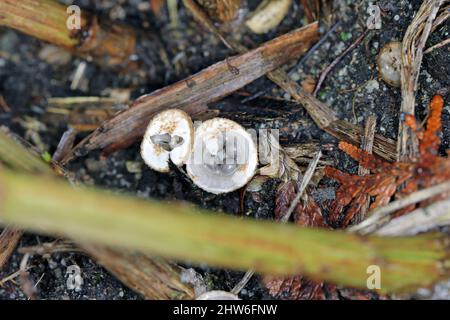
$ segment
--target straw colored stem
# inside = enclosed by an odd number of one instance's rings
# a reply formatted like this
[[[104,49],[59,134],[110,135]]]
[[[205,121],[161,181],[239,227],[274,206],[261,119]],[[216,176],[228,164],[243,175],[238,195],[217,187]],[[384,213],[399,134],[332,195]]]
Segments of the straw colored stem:
[[[261,273],[284,275],[305,274],[313,279],[327,281],[343,285],[366,288],[367,268],[372,265],[379,265],[382,275],[382,292],[402,291],[432,284],[449,276],[448,239],[440,235],[428,235],[405,238],[388,238],[364,237],[342,232],[301,228],[297,226],[239,219],[217,214],[208,214],[192,206],[179,204],[167,204],[140,200],[112,194],[93,189],[75,190],[61,181],[46,178],[20,175],[3,170],[0,174],[1,203],[0,208],[0,220],[3,224],[8,223],[30,230],[121,248],[127,248],[162,256],[198,263],[207,263],[214,266],[237,269],[253,269]]]

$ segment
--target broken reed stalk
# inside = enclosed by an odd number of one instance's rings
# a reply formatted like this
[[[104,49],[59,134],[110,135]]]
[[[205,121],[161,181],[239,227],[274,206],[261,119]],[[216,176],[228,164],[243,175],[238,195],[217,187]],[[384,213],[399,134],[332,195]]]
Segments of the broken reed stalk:
[[[415,204],[438,195],[443,194],[450,191],[450,182],[446,182],[421,190],[417,191],[384,206],[373,210],[369,213],[369,217],[360,223],[347,229],[352,232],[357,232],[361,234],[367,234],[372,233],[377,230],[390,220],[392,214],[393,214],[399,210],[413,204]]]
[[[286,213],[280,218],[279,222],[283,223],[287,223],[298,204],[304,193],[317,167],[319,161],[323,153],[319,150],[315,155],[309,165],[302,179],[297,193],[295,197],[292,201]]]
[[[442,4],[442,0],[425,0],[422,4],[406,31],[402,43],[402,51],[401,84],[402,100],[400,110],[401,114],[415,114],[415,97],[425,44],[432,29],[434,21]],[[418,140],[416,136],[409,127],[404,124],[404,121],[400,120],[397,147],[397,161],[405,161],[413,159],[418,155]]]
[[[361,149],[368,152],[370,155],[373,151],[373,145],[376,128],[376,124],[377,120],[376,116],[371,115],[366,119],[365,131],[363,139],[361,145]],[[367,194],[365,203],[361,207],[360,212],[358,216],[359,221],[364,220],[367,214],[370,204],[370,196]],[[358,175],[363,176],[369,174],[371,171],[359,164],[358,169]]]
[[[275,69],[303,53],[318,39],[318,23],[313,23],[272,40],[249,52],[231,57],[213,65],[185,79],[137,99],[128,109],[104,123],[74,149],[74,156],[81,156],[94,149],[106,149],[106,153],[129,145],[141,138],[149,121],[154,114],[168,108],[180,108],[192,113],[192,108],[198,107],[217,100],[239,89],[270,71]],[[67,156],[65,162],[71,159]]]
[[[112,273],[123,283],[140,294],[147,299],[195,299],[194,290],[191,286],[180,282],[182,268],[174,263],[158,259],[154,259],[143,254],[106,248],[82,243],[81,248],[95,259],[99,259],[99,264]],[[34,172],[51,177],[57,175],[54,171],[35,154],[15,140],[4,128],[0,128],[0,161],[20,172]],[[14,250],[23,232],[13,228],[6,227],[0,236],[0,268],[5,264]],[[0,207],[2,206],[1,199],[2,190],[0,186]],[[76,238],[75,242],[82,238]],[[54,168],[58,169],[56,163]]]
[[[131,289],[141,294],[148,299],[159,300],[176,300],[195,299],[195,294],[191,285],[181,281],[181,276],[183,268],[162,258],[151,257],[145,254],[133,251],[121,249],[114,249],[103,246],[88,244],[82,244],[83,249],[98,263],[103,266]]]
[[[108,26],[100,23],[97,17],[81,10],[81,29],[70,30],[67,25],[70,14],[66,12],[68,7],[51,0],[0,0],[0,26],[8,27],[42,40],[67,49],[78,56],[91,60],[104,67],[117,68],[134,68],[138,65],[133,57],[136,53],[137,34],[133,29],[116,24]]]
[[[12,227],[6,226],[0,234],[0,269],[1,271],[6,264],[17,246],[19,241],[23,234],[23,231]]]
[[[395,218],[375,232],[375,234],[383,236],[398,236],[413,235],[444,226],[450,225],[450,199],[436,202],[425,208],[419,208],[406,215]]]
[[[126,248],[165,257],[199,263],[207,263],[212,266],[237,269],[253,269],[263,274],[286,275],[304,274],[312,279],[360,288],[366,288],[367,266],[378,265],[382,270],[382,292],[395,292],[412,290],[420,286],[427,286],[450,276],[448,237],[438,234],[398,238],[365,237],[338,231],[303,228],[295,225],[283,225],[272,222],[241,219],[204,211],[189,205],[179,204],[165,204],[153,201],[146,201],[89,188],[82,188],[75,190],[62,181],[54,179],[14,173],[3,169],[0,173],[0,188],[1,192],[0,219],[2,224],[11,224],[29,230],[117,248]]]

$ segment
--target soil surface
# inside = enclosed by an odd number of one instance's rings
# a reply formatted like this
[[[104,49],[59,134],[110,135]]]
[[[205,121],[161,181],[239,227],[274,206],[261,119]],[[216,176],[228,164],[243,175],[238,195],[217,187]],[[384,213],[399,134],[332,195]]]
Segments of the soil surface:
[[[0,93],[11,110],[7,112],[0,108],[0,125],[5,125],[38,148],[40,152],[52,154],[68,125],[67,117],[55,116],[54,108],[49,102],[49,98],[82,96],[115,97],[121,92],[133,99],[181,79],[233,54],[213,36],[198,26],[180,2],[176,26],[171,23],[165,7],[159,16],[154,15],[144,0],[114,1],[95,1],[81,0],[74,3],[103,17],[156,34],[164,45],[173,68],[153,79],[148,79],[146,69],[131,75],[102,70],[88,61],[82,80],[74,87],[73,80],[75,72],[84,61],[43,42],[5,28],[0,28]],[[362,126],[369,115],[377,116],[377,132],[394,140],[397,135],[401,96],[400,89],[392,87],[380,79],[376,64],[377,55],[386,42],[400,40],[421,2],[385,0],[377,2],[382,10],[382,28],[371,32],[358,47],[349,54],[331,71],[317,97],[336,111],[339,117]],[[268,180],[257,194],[247,194],[241,209],[239,191],[217,196],[202,191],[176,169],[166,174],[157,173],[145,166],[139,154],[139,145],[135,144],[104,159],[97,154],[91,154],[70,164],[68,168],[84,183],[147,198],[188,201],[205,208],[234,215],[245,215],[260,219],[273,219],[274,196],[278,181]],[[235,94],[209,106],[222,116],[235,120],[250,128],[279,128],[281,145],[312,142],[336,145],[337,141],[317,127],[304,110],[266,78],[260,78]],[[78,253],[56,253],[48,256],[32,256],[30,262],[30,278],[36,285],[39,299],[142,299],[88,257]],[[367,11],[370,1],[350,1],[338,0],[336,4],[336,19],[340,25],[323,44],[299,66],[297,60],[285,66],[293,80],[303,83],[319,77],[320,72],[364,31],[368,16]],[[450,102],[450,48],[446,46],[425,55],[420,75],[416,109],[419,119],[426,117],[428,101],[439,91]],[[239,24],[222,27],[250,48],[307,23],[302,9],[295,0],[294,4],[285,20],[274,30],[262,36],[255,36]],[[213,269],[206,266],[186,266],[195,268],[202,276],[210,289],[229,290],[239,281],[243,273]],[[340,151],[330,151],[323,156],[339,168],[355,174],[358,165]],[[244,299],[270,299],[259,278],[255,276],[240,295]],[[0,299],[26,299],[17,278],[0,285]],[[79,265],[84,282],[80,291],[67,289],[67,268],[72,265]],[[421,298],[449,298],[450,284],[441,284],[432,290],[421,289],[414,297]],[[450,104],[446,102],[443,118],[442,151],[450,148]],[[449,37],[450,25],[448,21],[431,35],[426,47],[436,44]],[[0,271],[0,280],[17,271],[23,255],[16,251],[5,269]],[[55,240],[40,235],[26,234],[20,241],[19,248]],[[318,189],[328,190],[337,185],[324,178]],[[250,101],[245,100],[247,96],[265,89],[265,95]],[[249,10],[254,9],[256,1],[249,1]],[[86,133],[78,136],[79,141]]]

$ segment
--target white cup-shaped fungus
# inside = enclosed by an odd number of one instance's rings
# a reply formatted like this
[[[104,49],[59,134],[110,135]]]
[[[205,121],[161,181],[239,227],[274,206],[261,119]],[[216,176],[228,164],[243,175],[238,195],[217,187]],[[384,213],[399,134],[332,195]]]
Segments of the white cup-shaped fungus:
[[[377,60],[377,64],[380,75],[383,80],[390,85],[396,87],[400,87],[401,83],[401,53],[402,43],[398,41],[393,41],[386,44],[381,50],[378,56]]]
[[[222,118],[213,118],[202,123],[195,131],[195,136],[194,143],[191,155],[187,163],[187,172],[189,176],[195,184],[204,190],[216,194],[225,193],[233,191],[242,187],[254,176],[258,161],[257,150],[256,145],[251,135],[241,126],[237,123],[231,120]]]
[[[152,118],[146,130],[141,146],[141,155],[145,163],[154,170],[161,172],[169,172],[169,159],[177,166],[182,166],[188,160],[192,147],[194,132],[192,121],[188,114],[181,110],[177,109],[170,109],[159,113]]]

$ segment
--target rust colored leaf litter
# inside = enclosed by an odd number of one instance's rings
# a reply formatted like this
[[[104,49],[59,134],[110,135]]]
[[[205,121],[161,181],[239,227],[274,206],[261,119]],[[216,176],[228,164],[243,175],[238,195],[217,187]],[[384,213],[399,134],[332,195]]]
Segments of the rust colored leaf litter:
[[[376,197],[369,209],[377,208],[388,203],[395,193],[396,198],[401,198],[418,190],[430,187],[450,180],[450,160],[444,157],[440,157],[438,153],[440,142],[438,135],[441,129],[441,115],[444,103],[443,98],[437,94],[430,102],[430,113],[425,130],[419,130],[415,117],[411,115],[404,115],[405,125],[411,128],[416,134],[420,142],[419,147],[420,156],[410,162],[398,162],[390,163],[380,159],[364,150],[345,142],[340,142],[339,147],[370,172],[366,175],[350,175],[327,165],[325,173],[330,177],[335,179],[341,183],[336,199],[331,206],[330,222],[338,227],[346,227],[360,213],[368,198]],[[301,299],[333,299],[338,297],[341,293],[338,287],[322,282],[315,282],[301,275],[287,277],[264,277],[264,283],[270,294],[277,298],[294,300]],[[313,199],[309,198],[296,206],[294,218],[295,223],[300,226],[316,228],[328,228],[327,223],[324,219],[320,208]],[[288,181],[278,187],[276,198],[275,215],[278,219],[286,212],[296,193],[296,182]],[[348,288],[346,293],[361,299],[370,299],[374,297],[373,293]],[[450,195],[448,192],[427,199],[417,204],[421,208],[425,207]],[[397,216],[413,211],[417,206],[413,204],[397,211]],[[349,206],[345,214],[341,213]],[[383,295],[377,298],[385,298]]]
[[[436,95],[430,102],[430,113],[425,130],[419,129],[413,115],[405,115],[404,123],[415,132],[419,140],[419,155],[411,161],[388,163],[350,144],[343,142],[338,147],[372,173],[364,176],[351,175],[329,166],[325,168],[326,175],[338,181],[341,185],[338,190],[336,199],[331,207],[331,220],[342,227],[346,227],[358,213],[367,196],[376,197],[370,208],[370,210],[387,204],[393,196],[399,199],[420,189],[427,188],[450,180],[450,158],[439,156],[438,150],[440,145],[440,139],[438,135],[441,129],[441,115],[444,103],[442,96]],[[419,203],[419,207],[425,207],[434,202],[449,197],[450,193],[444,193],[426,200]],[[397,216],[407,213],[415,209],[416,205],[411,205],[398,211]],[[348,206],[348,211],[343,215],[343,209]]]
[[[263,281],[270,294],[275,297],[293,300],[298,300],[325,299],[324,283],[312,281],[300,275],[289,277],[280,277],[266,276]],[[303,201],[296,206],[294,213],[294,219],[295,223],[301,226],[323,228],[326,224],[321,214],[321,211],[317,204],[310,197],[308,201]],[[288,210],[297,192],[297,184],[291,180],[290,181],[280,184],[277,190],[275,201],[275,219],[280,220]],[[336,291],[335,286],[329,286],[327,291]]]

